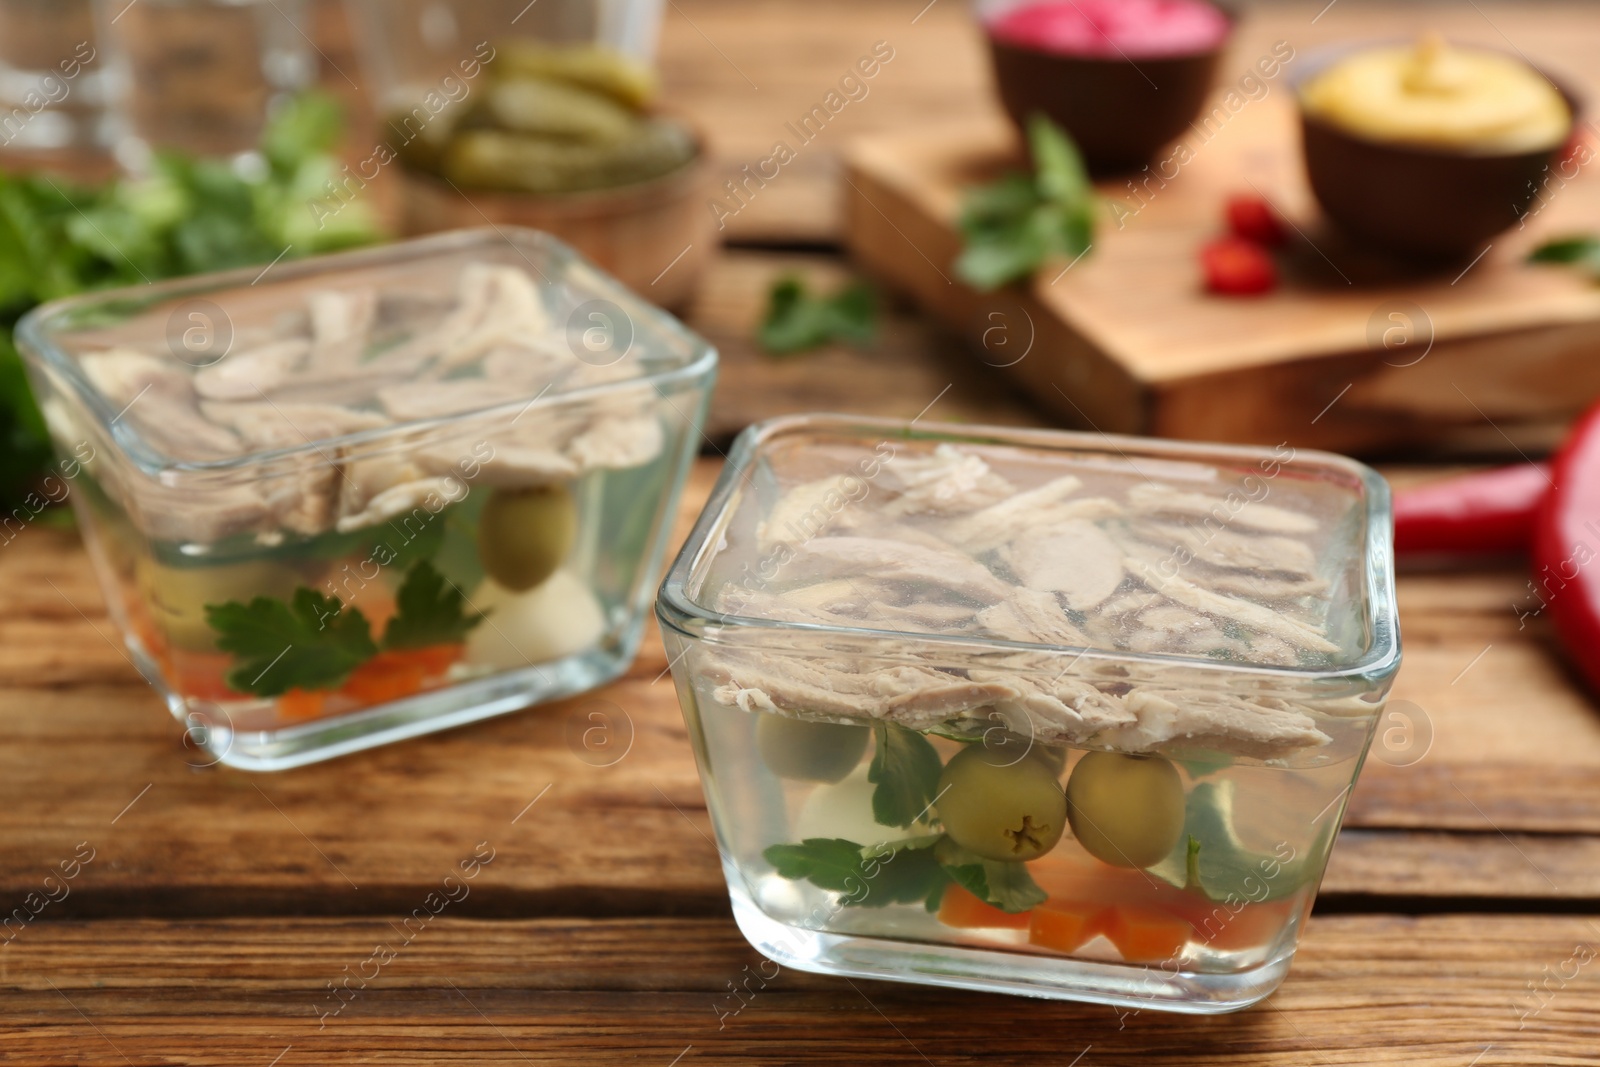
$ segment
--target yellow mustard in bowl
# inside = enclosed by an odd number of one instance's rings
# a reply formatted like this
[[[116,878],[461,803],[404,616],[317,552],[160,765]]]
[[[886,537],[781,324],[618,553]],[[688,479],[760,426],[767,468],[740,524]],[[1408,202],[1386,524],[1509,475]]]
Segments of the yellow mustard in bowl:
[[[1543,75],[1520,60],[1495,51],[1451,46],[1432,35],[1412,46],[1384,47],[1361,51],[1334,64],[1303,86],[1300,97],[1306,112],[1360,137],[1487,155],[1524,153],[1555,147],[1567,138],[1574,118],[1564,97]]]

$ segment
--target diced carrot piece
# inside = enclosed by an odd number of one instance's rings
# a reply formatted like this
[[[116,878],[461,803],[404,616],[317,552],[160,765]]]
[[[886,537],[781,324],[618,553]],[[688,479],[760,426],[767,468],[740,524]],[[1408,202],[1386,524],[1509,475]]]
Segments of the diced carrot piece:
[[[1112,909],[1104,931],[1126,961],[1136,963],[1157,963],[1177,957],[1194,934],[1188,919],[1165,911],[1137,906],[1119,906]]]
[[[1112,910],[1095,905],[1074,906],[1072,902],[1050,900],[1032,910],[1028,941],[1032,944],[1066,953],[1074,952],[1101,933],[1109,921]]]
[[[445,644],[416,649],[382,652],[356,669],[339,691],[364,705],[372,705],[411,696],[423,689],[428,681],[444,673],[464,652],[461,644]]]
[[[341,693],[367,705],[382,703],[414,694],[421,689],[425,676],[422,666],[400,653],[382,652],[357,668],[340,689]]]
[[[1031,923],[1029,912],[1008,913],[985,902],[960,886],[952,884],[945,888],[938,914],[939,922],[954,928],[998,928],[1027,929]]]
[[[428,677],[433,677],[444,673],[464,655],[464,645],[457,643],[436,645],[407,651],[407,655],[420,666]]]
[[[233,666],[233,659],[228,653],[201,651],[173,647],[164,666],[168,671],[173,684],[180,694],[188,698],[217,701],[236,700],[245,695],[232,690],[226,679]]]
[[[322,691],[298,689],[290,689],[278,698],[278,712],[286,718],[300,720],[320,717],[323,712],[327,693]]]

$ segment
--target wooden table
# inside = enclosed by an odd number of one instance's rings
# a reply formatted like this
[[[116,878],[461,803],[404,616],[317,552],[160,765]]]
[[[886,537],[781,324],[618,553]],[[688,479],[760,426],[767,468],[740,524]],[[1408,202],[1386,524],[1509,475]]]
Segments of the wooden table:
[[[1235,1016],[1199,1019],[783,973],[752,994],[732,995],[761,961],[734,929],[700,791],[660,645],[654,634],[624,680],[577,700],[294,772],[258,776],[205,766],[122,653],[75,535],[34,525],[0,551],[0,911],[38,906],[38,919],[0,935],[0,1064],[203,1064],[852,1064],[1591,1064],[1600,1060],[1600,713],[1570,682],[1530,601],[1520,569],[1405,575],[1399,588],[1407,659],[1394,694],[1408,720],[1392,719],[1358,786],[1317,907],[1286,986],[1264,1005]],[[677,0],[668,11],[664,64],[671,93],[709,120],[729,161],[748,161],[877,39],[898,49],[867,100],[825,136],[987,107],[977,50],[957,4]],[[834,140],[799,160],[729,225],[740,246],[724,255],[690,317],[727,355],[710,435],[719,444],[752,417],[818,407],[1042,425],[1046,419],[936,330],[896,310],[871,352],[830,351],[772,363],[747,341],[771,277],[794,268],[818,278],[841,276],[831,204]],[[1494,40],[1496,26],[1533,55],[1600,53],[1600,25],[1579,6],[1474,3],[1428,9],[1427,18]],[[1341,0],[1315,21],[1321,0],[1257,14],[1251,34],[1296,33],[1309,42],[1420,24],[1425,16]],[[491,856],[465,899],[428,911],[447,873],[472,855]],[[680,538],[717,472],[714,453],[699,463],[678,524]],[[616,725],[611,749],[573,741],[597,709]],[[1433,472],[1388,468],[1398,480]]]

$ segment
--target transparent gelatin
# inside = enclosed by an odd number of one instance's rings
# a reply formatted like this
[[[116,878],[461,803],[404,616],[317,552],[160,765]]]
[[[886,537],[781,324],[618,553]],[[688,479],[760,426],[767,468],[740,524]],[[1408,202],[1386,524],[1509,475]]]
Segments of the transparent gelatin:
[[[1054,434],[905,428],[824,418],[779,420],[748,432],[657,603],[739,924],[752,944],[781,963],[819,971],[1185,1011],[1222,1012],[1257,1002],[1283,981],[1398,660],[1387,549],[1387,493],[1375,474],[1339,458]]]
[[[21,328],[42,403],[91,555],[130,650],[208,760],[261,769],[291,766],[587,690],[623,672],[637,648],[674,503],[693,455],[716,355],[664,315],[623,291],[544,236],[517,230],[512,237],[472,232],[275,268],[270,283],[235,274],[49,305]]]

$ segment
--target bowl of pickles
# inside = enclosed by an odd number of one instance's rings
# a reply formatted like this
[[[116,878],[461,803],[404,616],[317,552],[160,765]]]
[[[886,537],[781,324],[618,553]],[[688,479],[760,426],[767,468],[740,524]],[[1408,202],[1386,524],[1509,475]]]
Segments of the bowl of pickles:
[[[553,44],[515,39],[494,42],[471,91],[433,116],[423,104],[390,112],[385,122],[403,174],[402,219],[407,232],[421,233],[492,222],[531,226],[556,234],[657,304],[681,305],[715,246],[715,227],[703,204],[712,196],[706,149],[698,132],[687,122],[656,108],[656,78],[648,66],[600,44]]]
[[[621,674],[637,650],[676,498],[695,450],[717,353],[665,313],[630,293],[559,242],[535,231],[503,227],[436,235],[378,248],[81,296],[40,306],[18,325],[18,340],[55,447],[71,461],[70,496],[108,605],[131,658],[182,724],[195,760],[263,771],[291,767],[584,692]]]

